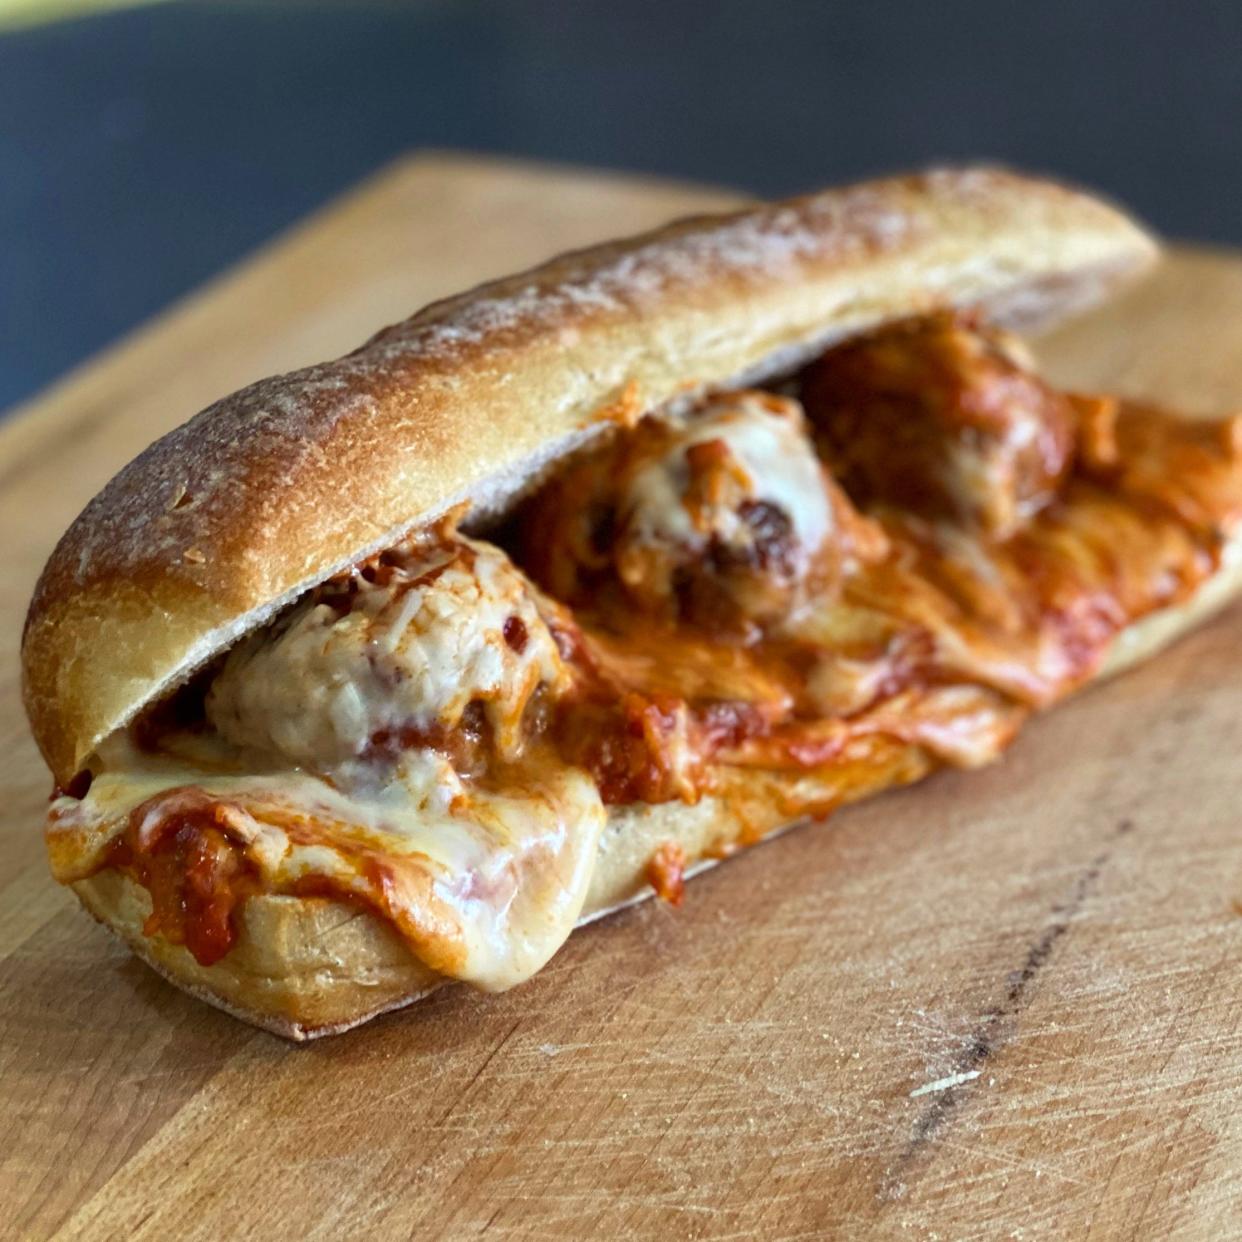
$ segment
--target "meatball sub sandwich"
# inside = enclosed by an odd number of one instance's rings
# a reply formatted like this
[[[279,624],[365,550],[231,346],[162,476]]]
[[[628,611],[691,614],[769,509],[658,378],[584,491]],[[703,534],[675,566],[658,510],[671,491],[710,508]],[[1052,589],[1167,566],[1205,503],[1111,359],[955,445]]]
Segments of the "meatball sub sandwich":
[[[217,403],[143,452],[93,500],[56,547],[33,596],[23,642],[25,702],[56,784],[46,832],[53,874],[145,960],[181,987],[251,1022],[297,1040],[344,1029],[456,979],[496,991],[530,978],[580,923],[654,892],[676,903],[685,877],[778,829],[950,764],[969,768],[995,760],[1033,711],[1153,650],[1229,597],[1241,581],[1242,429],[1237,422],[1193,423],[1103,394],[1057,391],[1041,380],[1013,332],[1083,307],[1154,260],[1154,241],[1115,208],[1053,184],[990,170],[948,171],[876,182],[704,219],[570,255],[427,308],[342,359],[257,383]]]

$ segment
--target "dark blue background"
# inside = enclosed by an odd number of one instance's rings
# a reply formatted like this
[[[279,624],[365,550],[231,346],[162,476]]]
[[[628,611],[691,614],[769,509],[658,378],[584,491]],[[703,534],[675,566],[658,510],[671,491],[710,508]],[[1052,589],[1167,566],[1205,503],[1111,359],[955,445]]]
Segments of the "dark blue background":
[[[22,397],[389,158],[419,145],[461,146],[698,177],[772,194],[941,158],[986,157],[1055,172],[1105,188],[1171,234],[1242,244],[1242,4],[1068,0],[838,4],[797,0],[628,3],[624,0],[463,0],[457,3],[285,3],[171,4],[0,35],[0,407]]]

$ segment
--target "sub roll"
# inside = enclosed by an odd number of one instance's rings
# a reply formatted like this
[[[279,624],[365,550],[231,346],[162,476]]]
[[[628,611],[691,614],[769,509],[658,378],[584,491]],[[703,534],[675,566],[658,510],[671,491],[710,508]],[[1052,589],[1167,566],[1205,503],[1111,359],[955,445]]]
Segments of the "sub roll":
[[[706,218],[573,254],[428,307],[339,360],[259,382],[217,403],[148,448],[104,488],[61,539],[35,590],[23,638],[23,691],[32,729],[56,782],[45,834],[53,873],[94,915],[172,982],[250,1022],[296,1040],[343,1030],[455,979],[489,991],[520,985],[548,961],[578,924],[652,894],[678,903],[687,877],[778,830],[948,765],[994,762],[1032,713],[1155,649],[1236,593],[1242,508],[1242,436],[1232,418],[1205,424],[1104,394],[1060,392],[1042,379],[1017,335],[1090,304],[1155,261],[1156,242],[1120,211],[1078,191],[996,170],[965,169],[884,180]]]

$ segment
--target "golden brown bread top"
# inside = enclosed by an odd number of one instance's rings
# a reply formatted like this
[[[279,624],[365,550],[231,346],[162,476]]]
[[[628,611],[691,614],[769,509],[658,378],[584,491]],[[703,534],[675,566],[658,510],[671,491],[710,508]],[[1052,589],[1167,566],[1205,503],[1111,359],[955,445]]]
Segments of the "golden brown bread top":
[[[1019,326],[1073,310],[1152,259],[1156,247],[1142,230],[1110,205],[1053,184],[993,170],[950,170],[868,183],[722,216],[685,220],[653,233],[562,256],[543,266],[432,305],[337,361],[258,382],[210,407],[147,449],[108,484],[62,537],[35,590],[23,640],[23,691],[34,734],[57,780],[68,780],[106,735],[304,590],[462,500],[480,517],[501,510],[551,463],[617,419],[793,367],[847,334],[938,304],[982,308],[1000,322]]]

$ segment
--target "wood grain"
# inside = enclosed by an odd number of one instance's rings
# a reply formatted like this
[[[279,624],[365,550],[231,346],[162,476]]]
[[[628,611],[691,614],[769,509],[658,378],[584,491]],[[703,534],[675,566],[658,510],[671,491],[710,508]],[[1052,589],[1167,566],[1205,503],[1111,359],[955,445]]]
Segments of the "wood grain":
[[[951,772],[789,835],[694,882],[680,912],[652,904],[585,929],[533,983],[498,998],[455,989],[352,1034],[299,1049],[244,1027],[170,989],[109,941],[47,877],[38,830],[48,781],[23,727],[15,668],[21,608],[55,536],[106,476],[150,439],[219,394],[259,375],[341,351],[428,298],[564,248],[728,199],[712,191],[438,155],[405,161],[67,380],[0,427],[0,553],[11,587],[4,600],[0,770],[8,866],[0,880],[0,1099],[9,1127],[0,1166],[4,1237],[600,1237],[1223,1238],[1242,1228],[1242,975],[1242,833],[1242,688],[1234,659],[1242,613],[1227,614],[1145,668],[1089,693],[1033,726],[1000,766],[969,775]],[[1242,257],[1180,249],[1152,279],[1116,304],[1041,344],[1052,373],[1071,383],[1112,385],[1212,413],[1242,402]]]

